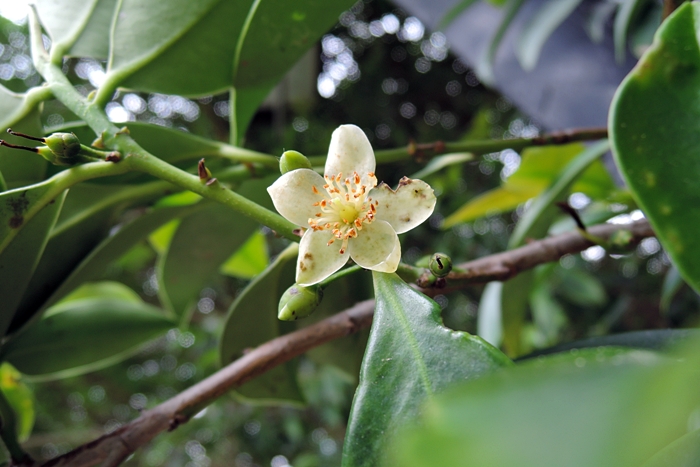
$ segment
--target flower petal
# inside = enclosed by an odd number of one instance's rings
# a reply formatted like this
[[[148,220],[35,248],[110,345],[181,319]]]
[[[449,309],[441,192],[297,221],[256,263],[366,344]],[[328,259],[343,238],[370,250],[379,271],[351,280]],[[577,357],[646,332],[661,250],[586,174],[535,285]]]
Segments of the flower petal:
[[[371,191],[368,196],[374,201],[378,201],[377,210],[375,218],[389,223],[398,234],[408,231],[425,221],[433,212],[436,202],[436,198],[432,188],[426,183],[420,180],[413,180],[406,177],[402,178],[396,191],[392,190],[389,186],[383,183]]]
[[[374,222],[364,225],[358,236],[350,240],[349,249],[351,258],[360,266],[367,269],[377,270],[383,272],[394,272],[398,264],[400,257],[400,247],[398,237],[394,230],[387,222],[374,220]],[[398,244],[398,255],[395,253]]]
[[[401,246],[397,235],[394,249],[390,255],[386,260],[370,269],[380,272],[386,272],[391,273],[396,271],[401,258]]]
[[[352,176],[353,172],[357,172],[361,176],[362,184],[367,185],[371,183],[372,188],[376,184],[376,180],[368,177],[368,173],[374,173],[376,165],[374,153],[370,143],[364,132],[358,127],[354,125],[342,125],[333,132],[325,167],[325,175],[335,175],[342,173],[343,178],[347,178]]]
[[[346,263],[349,256],[348,251],[341,255],[339,252],[340,246],[336,240],[335,244],[328,246],[327,244],[333,236],[331,231],[327,230],[316,231],[309,229],[305,233],[300,241],[296,274],[296,284],[303,286],[307,286],[315,284],[326,278],[339,269]]]
[[[296,225],[308,227],[308,219],[314,217],[321,209],[317,206],[313,206],[314,203],[319,202],[323,199],[325,180],[317,173],[309,169],[297,169],[284,174],[275,181],[267,190],[277,211],[284,217]],[[313,190],[314,185],[319,193],[317,195]]]

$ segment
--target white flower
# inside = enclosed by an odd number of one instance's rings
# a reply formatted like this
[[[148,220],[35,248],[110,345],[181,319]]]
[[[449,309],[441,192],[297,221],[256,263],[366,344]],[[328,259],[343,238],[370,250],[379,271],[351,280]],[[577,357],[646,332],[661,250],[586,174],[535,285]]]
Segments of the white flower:
[[[296,275],[296,283],[306,286],[318,283],[342,267],[350,256],[360,267],[382,272],[393,272],[397,269],[401,255],[400,245],[397,234],[408,231],[426,220],[433,211],[436,201],[432,188],[423,181],[402,178],[396,191],[383,183],[378,186],[375,174],[375,157],[369,141],[361,129],[354,125],[342,125],[333,132],[323,178],[311,169],[298,169],[285,173],[267,189],[278,212],[292,223],[308,228],[300,241]]]

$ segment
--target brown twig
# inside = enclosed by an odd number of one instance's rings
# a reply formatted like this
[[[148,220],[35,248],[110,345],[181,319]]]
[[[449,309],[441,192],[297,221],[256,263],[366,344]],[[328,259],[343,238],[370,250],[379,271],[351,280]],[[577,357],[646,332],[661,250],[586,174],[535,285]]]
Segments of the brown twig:
[[[528,270],[545,263],[559,260],[564,255],[582,251],[595,244],[576,231],[573,231],[530,243],[519,248],[492,255],[458,265],[463,272],[452,272],[446,277],[451,288],[460,283],[482,283],[508,280],[524,270]],[[632,235],[628,246],[633,246],[639,243],[642,239],[655,235],[647,220],[640,220],[628,225],[610,224],[604,224],[593,226],[586,229],[591,236],[607,239],[615,232],[619,230],[628,230]]]
[[[164,431],[170,431],[185,423],[195,414],[228,391],[261,374],[311,349],[329,341],[351,334],[369,326],[372,321],[374,300],[367,300],[329,318],[295,332],[274,339],[252,350],[229,365],[169,400],[141,414],[138,418],[114,431],[43,464],[33,464],[45,467],[87,467],[99,464],[103,466],[117,466],[136,450]],[[508,279],[523,271],[544,263],[557,260],[566,254],[582,251],[594,244],[576,232],[571,232],[533,242],[523,247],[471,261],[458,266],[463,272],[452,272],[447,277],[450,288],[459,288],[469,284]],[[654,234],[646,219],[627,225],[602,224],[587,229],[591,234],[606,239],[616,231],[625,229],[632,233],[631,246]],[[444,290],[425,289],[428,294],[444,293]]]
[[[188,421],[190,417],[230,390],[276,366],[281,364],[321,344],[353,333],[370,325],[373,316],[374,300],[368,300],[357,304],[353,307],[315,324],[292,333],[274,339],[252,350],[237,360],[176,396],[151,409],[144,411],[138,418],[114,431],[77,448],[70,452],[40,465],[47,467],[69,466],[74,467],[86,467],[100,464],[104,466],[117,466],[132,453],[163,431],[169,431]]]

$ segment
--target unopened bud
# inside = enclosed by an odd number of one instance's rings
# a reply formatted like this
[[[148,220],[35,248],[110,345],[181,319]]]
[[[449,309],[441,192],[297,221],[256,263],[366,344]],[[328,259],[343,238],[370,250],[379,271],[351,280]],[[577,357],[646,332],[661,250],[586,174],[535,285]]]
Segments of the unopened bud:
[[[321,301],[323,295],[321,287],[304,287],[294,284],[283,294],[280,300],[278,310],[278,319],[285,321],[293,321],[310,315],[317,307]]]
[[[280,172],[284,174],[290,171],[302,168],[312,169],[312,166],[309,160],[302,154],[294,150],[290,150],[283,153],[280,159]]]
[[[71,133],[54,133],[46,137],[37,137],[21,133],[8,129],[7,133],[27,139],[44,143],[44,146],[32,147],[15,145],[0,139],[0,144],[12,148],[25,150],[37,153],[53,164],[61,166],[71,166],[80,163],[88,162],[99,160],[99,157],[95,157],[91,155],[85,154],[84,148],[75,134]]]
[[[452,261],[450,257],[442,253],[436,253],[431,256],[428,267],[433,275],[439,278],[445,277],[451,272],[452,268]]]

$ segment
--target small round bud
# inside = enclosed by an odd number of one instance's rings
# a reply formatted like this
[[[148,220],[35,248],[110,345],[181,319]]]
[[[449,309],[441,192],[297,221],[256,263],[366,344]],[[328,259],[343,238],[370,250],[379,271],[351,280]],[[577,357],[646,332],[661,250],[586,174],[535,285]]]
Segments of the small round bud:
[[[308,316],[314,311],[321,301],[323,295],[321,287],[304,287],[294,284],[283,294],[280,300],[278,310],[278,319],[285,321],[293,321]]]
[[[74,133],[54,133],[45,138],[45,144],[58,158],[63,159],[76,157],[81,150],[81,145],[79,140]]]
[[[445,277],[451,272],[452,268],[452,261],[450,257],[442,253],[436,253],[431,256],[429,263],[429,268],[432,274],[439,278]]]
[[[312,169],[312,166],[309,160],[302,154],[296,151],[290,150],[283,153],[280,159],[280,172],[284,174],[290,171],[302,168]]]

